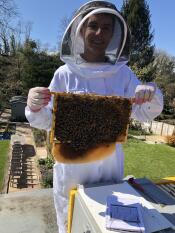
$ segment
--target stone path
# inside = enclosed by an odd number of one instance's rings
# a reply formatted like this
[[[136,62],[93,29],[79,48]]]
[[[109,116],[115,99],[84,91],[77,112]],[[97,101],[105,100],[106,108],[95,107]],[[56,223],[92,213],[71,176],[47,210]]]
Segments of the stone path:
[[[143,141],[148,144],[165,144],[166,142],[166,138],[165,136],[153,135],[142,135],[138,136],[134,135],[130,135],[133,137]]]

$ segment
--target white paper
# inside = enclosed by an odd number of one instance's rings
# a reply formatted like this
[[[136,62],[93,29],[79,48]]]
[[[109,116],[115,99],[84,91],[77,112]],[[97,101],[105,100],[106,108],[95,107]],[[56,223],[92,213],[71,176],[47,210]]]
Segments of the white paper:
[[[142,210],[142,206],[138,199],[130,199],[119,196],[111,195],[107,197],[106,218],[106,228],[109,230],[129,231],[134,232],[145,232],[145,229],[143,221]]]

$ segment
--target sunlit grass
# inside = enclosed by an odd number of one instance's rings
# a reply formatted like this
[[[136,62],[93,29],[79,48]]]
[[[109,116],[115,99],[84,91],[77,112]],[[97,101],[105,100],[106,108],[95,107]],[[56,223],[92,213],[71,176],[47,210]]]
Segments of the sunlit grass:
[[[8,157],[9,145],[10,141],[8,140],[3,140],[1,141],[0,142],[0,191],[1,191],[4,179],[5,171],[7,163]]]
[[[158,180],[164,177],[171,176],[175,176],[175,148],[169,146],[164,144],[146,144],[146,143],[136,139],[130,138],[126,144],[124,144],[125,160],[125,176],[128,175],[133,175],[137,178],[146,177],[152,180]]]

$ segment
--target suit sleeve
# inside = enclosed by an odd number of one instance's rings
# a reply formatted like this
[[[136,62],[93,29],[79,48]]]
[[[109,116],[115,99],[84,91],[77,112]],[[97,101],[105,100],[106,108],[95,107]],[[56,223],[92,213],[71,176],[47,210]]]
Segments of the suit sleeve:
[[[25,114],[27,119],[32,127],[34,127],[40,129],[50,130],[51,129],[52,121],[52,112],[53,102],[53,98],[52,96],[51,100],[47,106],[43,107],[40,111],[36,112],[32,112],[29,108],[28,105],[25,109]],[[55,72],[55,73],[53,78],[49,86],[50,91],[58,92],[60,91],[64,91],[66,87],[65,88],[64,82],[64,78],[60,76],[59,69]]]
[[[163,97],[162,93],[158,87],[157,86],[155,94],[151,102],[147,102],[141,105],[139,105],[133,104],[132,108],[132,112],[131,117],[132,118],[141,122],[150,121],[151,121],[161,113],[163,109]],[[137,85],[141,84],[141,81],[139,81],[135,74],[130,70],[127,72],[129,72],[128,77],[129,77],[129,81],[126,87],[125,92],[125,96],[130,97],[134,97],[135,95],[135,90],[137,86]]]

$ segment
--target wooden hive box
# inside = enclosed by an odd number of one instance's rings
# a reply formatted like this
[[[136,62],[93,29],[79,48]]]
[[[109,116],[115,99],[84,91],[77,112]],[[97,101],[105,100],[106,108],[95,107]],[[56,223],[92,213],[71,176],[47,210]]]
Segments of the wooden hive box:
[[[102,159],[110,155],[115,149],[117,143],[122,143],[126,142],[127,138],[128,125],[132,107],[132,100],[127,98],[112,96],[104,96],[92,94],[55,93],[54,93],[54,97],[53,116],[51,134],[52,153],[55,159],[56,160],[62,163],[86,163]]]

